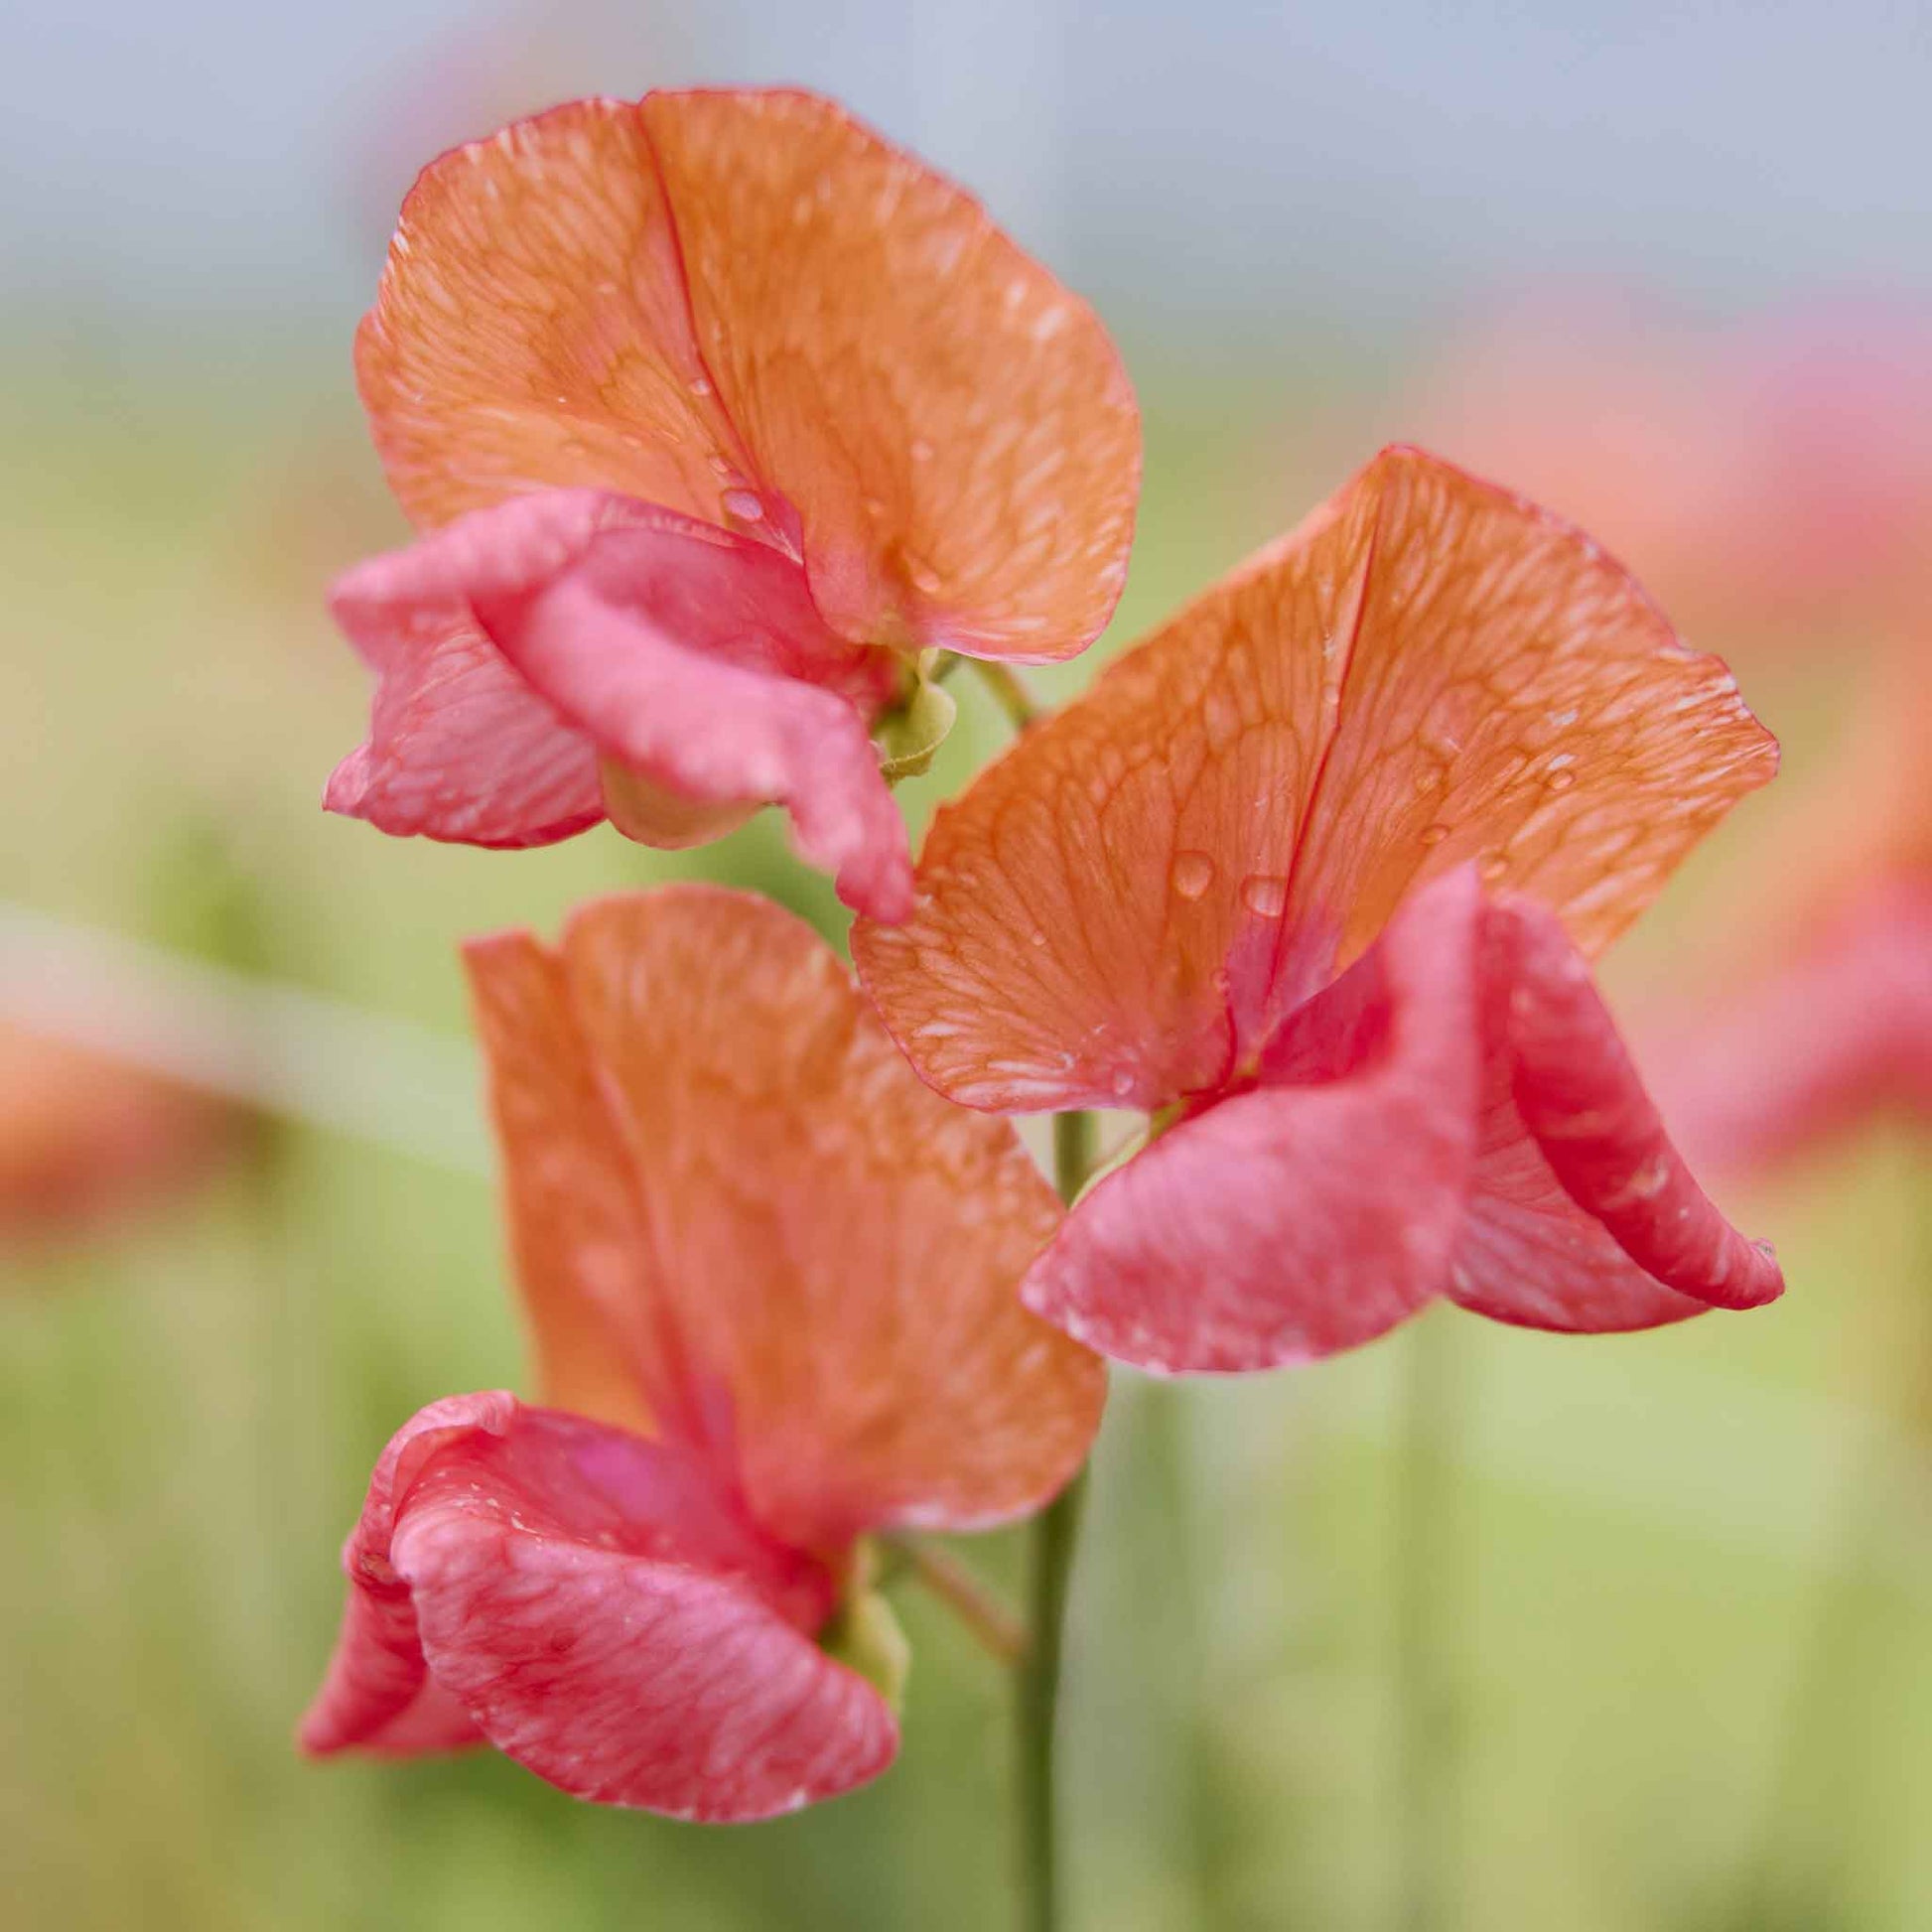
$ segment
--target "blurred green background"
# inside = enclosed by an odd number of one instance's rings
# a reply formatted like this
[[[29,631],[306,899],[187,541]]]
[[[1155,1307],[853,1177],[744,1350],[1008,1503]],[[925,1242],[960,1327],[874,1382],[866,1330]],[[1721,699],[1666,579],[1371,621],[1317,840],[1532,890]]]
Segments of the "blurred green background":
[[[31,14],[6,66],[32,110],[0,153],[45,165],[12,183],[0,429],[0,898],[463,1038],[457,940],[509,922],[549,929],[584,895],[699,870],[779,896],[838,936],[841,912],[766,820],[695,859],[664,860],[602,830],[544,853],[497,856],[390,840],[317,809],[323,776],[360,733],[367,683],[320,610],[331,572],[399,536],[346,383],[347,335],[407,172],[445,139],[561,93],[783,70],[832,86],[956,166],[1102,302],[1143,390],[1149,458],[1138,554],[1111,649],[1299,514],[1404,420],[1444,317],[1482,284],[1550,266],[1609,265],[1731,313],[1849,274],[1922,287],[1928,266],[1862,243],[1860,177],[1740,173],[1816,74],[1789,21],[1713,123],[1717,160],[1669,209],[1606,134],[1626,47],[1600,48],[1581,12],[1491,25],[1433,76],[1339,24],[1277,49],[1296,88],[1440,137],[1486,214],[1427,219],[1435,176],[1408,148],[1325,174],[1255,96],[1247,13],[990,9],[981,27],[906,28],[875,6],[819,47],[777,9],[569,15],[570,31],[424,7],[387,20],[354,6],[282,42],[213,8],[176,25],[232,95],[229,147],[190,114],[148,191],[135,134],[113,149],[104,106],[49,78],[102,73],[132,97],[143,39],[81,38]],[[1923,1141],[1879,1127],[1727,1206],[1781,1246],[1793,1292],[1772,1311],[1624,1339],[1551,1340],[1445,1313],[1320,1370],[1179,1387],[1117,1375],[1072,1611],[1064,1731],[1076,1926],[1394,1927],[1404,1808],[1398,1618],[1419,1605],[1457,1682],[1441,1737],[1458,1767],[1448,1926],[1599,1932],[1932,1926],[1931,1217]],[[380,1095],[415,1076],[379,1029],[343,1076],[373,1096],[363,1133],[278,1122],[202,1184],[103,1230],[0,1250],[0,1923],[39,1928],[1001,1927],[1009,1914],[1006,1692],[994,1667],[909,1587],[898,1598],[916,1649],[902,1760],[876,1788],[780,1825],[711,1832],[578,1806],[494,1755],[404,1766],[301,1763],[287,1739],[327,1656],[341,1600],[336,1551],[389,1431],[436,1395],[524,1382],[492,1196],[463,1079],[396,1095],[428,1160],[384,1147]],[[1631,1012],[1691,977],[1765,819],[1755,800],[1704,852],[1610,973]],[[1822,768],[1866,639],[1834,636],[1827,651],[1735,656],[1748,696],[1788,744],[1787,788]],[[1452,1454],[1414,1469],[1403,1393],[1423,1368],[1458,1381]],[[934,773],[901,793],[916,820],[1001,741],[998,717],[966,686],[963,725]],[[1194,130],[1200,170],[1145,205],[1103,192],[1110,154],[1182,152]],[[1875,10],[1853,45],[1831,71],[1899,87]],[[1523,201],[1517,137],[1543,144],[1573,198]],[[1678,129],[1696,92],[1681,75],[1652,97],[1631,138]],[[1491,111],[1521,70],[1548,81],[1530,132]],[[1711,85],[1727,45],[1719,9],[1685,32]],[[993,1577],[1017,1583],[1016,1539],[969,1547]],[[1876,199],[1926,215],[1927,170]],[[1111,59],[1139,89],[1108,97],[1091,75]],[[1240,90],[1240,113],[1213,115],[1215,76]],[[91,141],[88,181],[53,176]]]

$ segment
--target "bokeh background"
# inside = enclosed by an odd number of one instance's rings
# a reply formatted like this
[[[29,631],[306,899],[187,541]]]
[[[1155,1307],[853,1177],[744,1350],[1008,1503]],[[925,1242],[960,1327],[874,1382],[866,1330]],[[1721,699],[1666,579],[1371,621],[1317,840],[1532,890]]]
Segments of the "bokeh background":
[[[1683,594],[1787,748],[1786,798],[1823,797],[1874,663],[1932,639],[1846,590],[1762,598],[1716,545],[1689,566],[1643,521],[1691,466],[1683,419],[1590,388],[1633,339],[1710,358],[1799,317],[1840,364],[1888,370],[1868,417],[1896,429],[1932,337],[1932,25],[1922,7],[1873,1],[1314,6],[632,0],[490,9],[438,0],[65,8],[33,0],[0,21],[0,1009],[145,1063],[278,1103],[245,1123],[154,1100],[173,1174],[86,1217],[17,1214],[0,1241],[0,1921],[43,1929],[1000,1927],[1009,1914],[1005,1691],[992,1665],[915,1595],[900,1600],[917,1648],[903,1760],[877,1788],[795,1821],[724,1834],[578,1807],[494,1756],[405,1767],[301,1764],[287,1737],[327,1656],[341,1597],[335,1555],[381,1442],[426,1399],[522,1380],[453,948],[480,928],[556,921],[583,895],[697,870],[772,892],[839,934],[840,910],[764,821],[695,861],[662,861],[606,832],[514,857],[396,842],[318,810],[323,776],[361,732],[367,686],[320,605],[331,572],[403,534],[361,431],[347,354],[402,190],[433,151],[559,97],[704,79],[790,79],[828,88],[982,191],[997,215],[1096,302],[1125,349],[1147,412],[1148,478],[1135,568],[1110,649],[1293,519],[1393,433],[1483,463],[1589,393],[1636,451],[1610,487],[1560,434],[1547,484],[1561,510],[1627,516],[1629,560]],[[1932,1184],[1915,1129],[1874,1120],[1725,1200],[1782,1249],[1793,1291],[1774,1311],[1628,1338],[1566,1342],[1444,1314],[1325,1368],[1225,1387],[1117,1380],[1074,1604],[1064,1724],[1077,1927],[1394,1927],[1413,1796],[1399,1704],[1418,1622],[1454,1684],[1432,1732],[1452,1789],[1442,1925],[1595,1932],[1932,1926]],[[1779,876],[1776,798],[1745,805],[1616,959],[1610,981],[1638,1036],[1722,1007],[1751,894]],[[0,1074],[0,1149],[59,1107],[132,1110],[106,1064],[50,1067],[15,1050]],[[902,793],[916,819],[999,741],[975,693],[937,773]],[[1449,1393],[1432,1443],[1404,1420],[1420,1375]],[[1011,1582],[1018,1550],[994,1538],[970,1554]]]

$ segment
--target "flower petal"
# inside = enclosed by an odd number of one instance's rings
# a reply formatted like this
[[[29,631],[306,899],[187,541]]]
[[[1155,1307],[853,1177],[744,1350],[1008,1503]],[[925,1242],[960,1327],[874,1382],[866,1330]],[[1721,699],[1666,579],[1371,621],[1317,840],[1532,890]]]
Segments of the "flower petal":
[[[390,484],[415,522],[428,527],[531,489],[580,485],[617,491],[722,524],[725,492],[747,482],[743,452],[714,395],[696,349],[675,236],[641,120],[632,104],[593,99],[572,102],[447,153],[425,170],[404,204],[376,302],[356,336],[356,378]]]
[[[1226,579],[1103,676],[1087,695],[1030,733],[933,821],[920,862],[914,916],[893,933],[860,922],[853,954],[882,1014],[926,1079],[963,1105],[1011,1110],[1104,1104],[1152,1108],[1219,1086],[1258,1052],[1276,1024],[1370,943],[1416,883],[1480,856],[1485,884],[1517,887],[1559,911],[1583,945],[1598,947],[1643,905],[1673,865],[1738,795],[1769,775],[1776,754],[1716,661],[1687,652],[1631,581],[1574,530],[1419,452],[1390,450],[1284,541]]]
[[[651,93],[639,106],[674,213],[700,352],[759,476],[798,511],[814,595],[834,626],[848,636],[1036,661],[1075,654],[1103,628],[1123,586],[1140,476],[1139,416],[1124,369],[1093,313],[998,230],[977,201],[823,98],[789,89]]]
[[[1483,961],[1489,1099],[1471,1227],[1450,1293],[1465,1307],[1528,1325],[1581,1329],[1641,1327],[1697,1311],[1697,1305],[1740,1309],[1761,1306],[1782,1293],[1782,1276],[1770,1252],[1736,1232],[1700,1189],[1663,1127],[1578,951],[1553,915],[1525,901],[1507,899],[1488,908]]]
[[[671,1447],[495,1395],[434,1404],[391,1444],[348,1557],[355,1600],[374,1602],[389,1619],[389,1643],[374,1643],[352,1609],[329,1682],[302,1733],[312,1751],[396,1740],[357,1729],[382,1707],[369,1688],[429,1683],[472,1717],[481,1732],[517,1761],[577,1796],[697,1819],[761,1818],[848,1790],[886,1767],[897,1749],[897,1724],[880,1695],[812,1642],[835,1597],[830,1573],[763,1540],[742,1520],[705,1465]],[[342,1695],[358,1677],[365,1695],[359,1704]]]
[[[520,1266],[533,1302],[602,1311],[618,1332],[652,1336],[660,1365],[675,1351],[682,1394],[648,1397],[660,1418],[734,1461],[757,1519],[806,1548],[884,1523],[968,1528],[1023,1513],[1050,1497],[1077,1468],[1097,1427],[1105,1387],[1101,1364],[1025,1312],[1014,1288],[1056,1222],[1055,1202],[1009,1128],[954,1111],[917,1082],[825,945],[788,913],[747,895],[694,886],[600,901],[572,920],[557,959],[520,935],[469,949],[505,1155]],[[580,1218],[569,1206],[579,1175],[590,1176],[592,1211]],[[627,1180],[645,1233],[636,1236],[619,1206]]]
[[[839,876],[842,893],[884,918],[901,914],[910,891],[904,832],[865,725],[891,665],[830,635],[816,615],[797,566],[769,547],[656,507],[591,490],[545,490],[467,515],[402,551],[364,563],[340,581],[333,600],[339,618],[404,698],[433,748],[460,752],[454,770],[429,769],[446,818],[501,824],[530,774],[512,759],[507,799],[497,796],[489,725],[546,715],[571,749],[573,785],[588,760],[593,819],[606,809],[595,761],[600,751],[632,765],[647,779],[702,807],[776,801],[789,806],[803,854]],[[408,640],[421,633],[439,637],[478,622],[511,669],[517,715],[463,711],[460,693],[409,675]],[[629,830],[649,829],[638,814],[625,812]]]
[[[1634,580],[1584,534],[1513,493],[1482,483],[1418,450],[1386,450],[1347,488],[1374,501],[1357,562],[1360,601],[1337,669],[1337,713],[1298,864],[1290,918],[1340,924],[1344,962],[1369,944],[1412,884],[1474,857],[1490,890],[1522,892],[1560,915],[1579,946],[1593,956],[1643,909],[1683,858],[1735,802],[1775,773],[1778,748],[1745,707],[1722,661],[1688,649]]]
[[[506,1392],[445,1398],[423,1409],[391,1439],[376,1462],[359,1522],[343,1549],[343,1567],[350,1582],[342,1628],[325,1680],[297,1731],[303,1749],[321,1754],[351,1747],[404,1755],[482,1741],[467,1713],[429,1679],[409,1591],[388,1560],[397,1508],[425,1464],[441,1449],[480,1430],[499,1432],[509,1427],[518,1405]]]
[[[1794,962],[1733,996],[1672,1053],[1669,1096],[1687,1144],[1725,1172],[1744,1173],[1830,1141],[1887,1110],[1932,1120],[1932,887],[1900,880],[1868,892]]]
[[[386,833],[494,847],[521,848],[551,843],[583,831],[605,816],[595,747],[525,683],[465,610],[451,609],[440,626],[430,612],[399,619],[384,644],[368,740],[337,766],[324,793],[326,809],[366,820]]]
[[[377,302],[357,336],[357,379],[393,488],[417,521],[431,525],[534,487],[582,484],[612,489],[786,543],[801,535],[814,591],[835,627],[854,640],[1038,659],[1073,655],[1103,627],[1123,585],[1140,473],[1139,416],[1120,361],[1092,312],[1002,234],[972,198],[817,96],[789,90],[701,91],[570,103],[445,155],[425,172],[405,204]]]
[[[1443,1291],[1464,1211],[1473,1146],[1477,1056],[1475,936],[1480,907],[1474,877],[1465,869],[1436,884],[1401,911],[1382,944],[1294,1018],[1263,1088],[1212,1105],[1105,1177],[1077,1204],[1022,1291],[1029,1306],[1112,1357],[1164,1372],[1261,1369],[1319,1357],[1373,1339]]]

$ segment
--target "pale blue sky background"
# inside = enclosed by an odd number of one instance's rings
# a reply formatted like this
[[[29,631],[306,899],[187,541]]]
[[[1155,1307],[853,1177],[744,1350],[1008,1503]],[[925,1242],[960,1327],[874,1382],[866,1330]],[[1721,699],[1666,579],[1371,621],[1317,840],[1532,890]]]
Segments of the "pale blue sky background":
[[[855,0],[579,0],[525,12],[449,0],[184,0],[16,3],[0,13],[0,272],[13,313],[38,321],[142,308],[259,327],[331,331],[359,309],[373,280],[386,219],[413,164],[449,138],[565,92],[628,92],[688,78],[792,78],[827,87],[968,179],[1012,225],[1098,296],[1127,290],[1147,325],[1182,320],[1235,331],[1261,317],[1400,331],[1470,292],[1552,271],[1638,276],[1722,306],[1831,284],[1932,289],[1932,6],[1883,0],[1487,4],[1155,5],[1043,0],[913,6]],[[485,50],[475,77],[440,93],[433,77],[469,46]]]

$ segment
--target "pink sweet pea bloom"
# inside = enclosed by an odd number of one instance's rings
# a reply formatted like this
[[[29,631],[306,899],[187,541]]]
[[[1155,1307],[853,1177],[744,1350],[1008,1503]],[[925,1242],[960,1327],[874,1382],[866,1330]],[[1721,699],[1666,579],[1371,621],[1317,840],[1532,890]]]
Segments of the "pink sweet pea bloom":
[[[1138,413],[1121,363],[1094,314],[998,230],[975,200],[823,99],[791,90],[703,91],[573,102],[442,157],[407,198],[376,303],[357,335],[357,379],[390,483],[424,537],[346,574],[333,597],[339,621],[379,678],[369,738],[331,778],[326,804],[394,832],[507,848],[561,840],[606,817],[643,843],[685,847],[722,834],[766,801],[785,806],[804,856],[835,874],[847,902],[890,921],[909,904],[909,860],[877,746],[917,697],[928,651],[1036,662],[1075,655],[1103,628],[1123,584],[1141,467]]]
[[[1738,919],[1739,958],[1727,963],[1723,990],[1668,1053],[1673,1113],[1702,1160],[1741,1173],[1807,1152],[1889,1112],[1932,1125],[1932,652],[1890,659],[1863,706],[1841,759],[1810,792],[1796,797],[1757,910]]]
[[[1434,372],[1423,410],[1431,442],[1487,473],[1507,476],[1598,536],[1692,622],[1761,643],[1883,628],[1921,612],[1932,585],[1924,534],[1932,518],[1932,315],[1847,299],[1716,325],[1675,320],[1635,302],[1578,290],[1525,304],[1479,330]]]
[[[485,1740],[573,1795],[702,1820],[753,1820],[843,1792],[886,1768],[897,1745],[890,1701],[823,1646],[865,1605],[859,1539],[881,1528],[980,1529],[1048,1501],[1085,1458],[1104,1401],[1103,1365],[1021,1308],[1014,1286],[1057,1221],[1057,1203],[1009,1128],[953,1110],[915,1080],[830,950],[791,915],[749,896],[693,886],[606,900],[578,913],[554,952],[524,933],[482,940],[467,951],[504,1162],[511,1236],[547,1407],[498,1393],[452,1397],[420,1411],[383,1450],[344,1561],[351,1586],[337,1654],[299,1735],[307,1750],[412,1754]]]
[[[1316,1357],[1371,1339],[1440,1295],[1504,1321],[1568,1330],[1621,1330],[1768,1301],[1782,1288],[1775,1262],[1722,1219],[1677,1157],[1591,982],[1587,961],[1635,916],[1699,836],[1774,769],[1776,753],[1720,662],[1687,649],[1629,576],[1570,526],[1416,450],[1390,449],[1286,538],[1223,581],[1014,748],[931,825],[908,922],[854,928],[863,981],[903,1050],[940,1093],[978,1109],[1136,1108],[1156,1116],[1153,1143],[1092,1186],[1025,1280],[1027,1304],[1107,1355],[1159,1371],[1246,1370]]]

